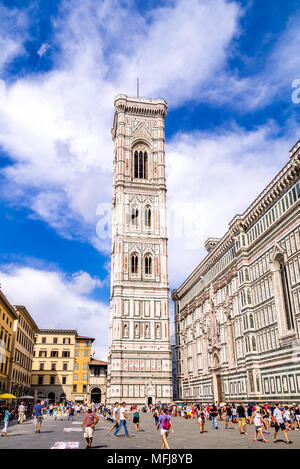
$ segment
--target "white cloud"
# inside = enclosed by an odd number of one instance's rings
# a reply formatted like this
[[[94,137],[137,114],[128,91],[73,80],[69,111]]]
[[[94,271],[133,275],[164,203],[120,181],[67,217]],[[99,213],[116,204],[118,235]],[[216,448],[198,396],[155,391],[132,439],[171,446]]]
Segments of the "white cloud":
[[[297,139],[298,127],[292,122],[288,122],[288,128],[283,137],[276,137],[277,129],[276,125],[270,121],[266,125],[252,131],[247,131],[235,126],[228,130],[221,129],[210,132],[200,132],[176,135],[167,146],[167,170],[169,225],[169,277],[172,288],[177,287],[191,272],[205,255],[204,244],[208,237],[222,237],[228,229],[228,224],[237,213],[243,213],[276,174],[289,160],[289,150]]]
[[[174,103],[181,103],[190,97],[194,89],[216,72],[226,61],[226,49],[237,28],[239,9],[236,4],[224,0],[186,1],[180,0],[163,8],[155,9],[146,18],[114,1],[96,2],[92,1],[80,2],[76,0],[62,5],[61,18],[55,20],[56,32],[53,39],[54,46],[59,46],[60,53],[55,56],[55,47],[50,51],[55,65],[53,71],[39,75],[30,75],[6,86],[6,92],[0,95],[0,143],[8,154],[14,159],[14,164],[6,168],[5,176],[12,189],[5,192],[12,202],[29,206],[36,216],[46,221],[64,236],[75,231],[95,245],[99,245],[95,240],[96,210],[99,203],[111,201],[113,147],[110,134],[113,116],[113,98],[118,92],[133,92],[137,74],[141,79],[142,93],[154,96],[163,96]],[[79,231],[71,229],[74,219],[78,224]],[[107,243],[100,242],[101,246],[107,249]],[[222,29],[217,26],[224,21]]]
[[[20,11],[15,8],[7,8],[3,5],[0,5],[0,74],[4,71],[7,64],[8,64],[18,56],[25,54],[24,43],[28,36],[27,28],[28,26],[28,19],[26,11]]]
[[[101,302],[90,299],[88,295],[94,290],[102,286],[103,282],[97,278],[93,278],[86,272],[77,272],[70,278],[63,273],[50,270],[27,267],[16,265],[0,266],[1,289],[12,304],[24,304],[40,328],[59,328],[76,329],[80,335],[92,336],[96,338],[94,349],[98,358],[105,359],[108,343],[108,337],[109,307]]]

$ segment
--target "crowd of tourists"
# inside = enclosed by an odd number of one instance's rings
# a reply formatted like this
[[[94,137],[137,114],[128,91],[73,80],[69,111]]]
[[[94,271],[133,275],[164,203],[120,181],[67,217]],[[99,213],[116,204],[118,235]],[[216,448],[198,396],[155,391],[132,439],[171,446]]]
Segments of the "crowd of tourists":
[[[200,434],[204,434],[204,427],[209,428],[213,431],[220,428],[231,429],[237,428],[241,435],[247,435],[249,427],[254,429],[253,438],[255,443],[259,439],[263,442],[267,442],[267,438],[273,432],[273,442],[277,443],[277,433],[282,430],[287,444],[293,443],[288,436],[288,432],[300,430],[300,409],[298,404],[286,405],[272,403],[256,404],[252,402],[235,404],[223,403],[212,405],[174,403],[170,405],[166,404],[161,404],[137,407],[132,405],[128,410],[125,402],[116,402],[112,407],[104,404],[82,404],[70,402],[52,403],[38,400],[35,404],[29,401],[11,404],[3,402],[0,406],[0,420],[3,424],[1,436],[7,436],[8,425],[11,420],[16,419],[18,424],[22,424],[29,419],[33,419],[35,433],[40,433],[43,417],[47,416],[56,420],[72,420],[83,413],[83,421],[82,425],[85,429],[84,436],[87,442],[87,449],[91,447],[95,427],[101,416],[111,424],[107,431],[107,436],[118,438],[123,427],[126,438],[129,437],[127,422],[132,421],[137,433],[140,429],[140,418],[142,413],[151,412],[156,430],[160,431],[162,442],[162,449],[169,449],[168,436],[170,432],[174,433],[173,418],[191,420],[199,423]]]

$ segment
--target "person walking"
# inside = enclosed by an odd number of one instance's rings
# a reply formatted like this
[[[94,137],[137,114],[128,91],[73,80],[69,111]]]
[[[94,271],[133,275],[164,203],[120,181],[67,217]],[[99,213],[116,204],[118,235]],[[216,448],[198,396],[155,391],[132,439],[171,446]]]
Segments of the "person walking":
[[[251,419],[251,423],[253,422],[255,427],[254,440],[254,442],[257,442],[257,438],[258,434],[260,434],[264,443],[268,442],[267,441],[264,437],[262,428],[263,422],[262,416],[260,412],[259,407],[257,407]]]
[[[217,417],[218,415],[217,407],[213,404],[210,408],[209,412],[211,420],[212,420],[212,428],[214,429],[218,429]]]
[[[90,403],[87,407],[87,412],[85,413],[84,420],[81,427],[85,427],[84,437],[85,437],[87,444],[86,449],[90,449],[91,447],[94,433],[94,429],[99,420],[99,419],[95,412],[92,411],[92,406]]]
[[[23,423],[25,419],[25,407],[23,402],[21,402],[21,403],[18,407],[18,423]]]
[[[226,430],[228,427],[228,421],[233,429],[234,429],[234,426],[232,420],[232,412],[231,408],[229,404],[227,404],[225,410],[225,421],[226,419],[225,428]]]
[[[246,411],[244,406],[242,402],[241,402],[237,408],[238,421],[238,425],[239,433],[242,434],[242,430],[246,436],[247,433],[246,428]]]
[[[167,409],[163,408],[157,425],[157,430],[161,429],[160,430],[160,431],[162,438],[162,449],[170,449],[167,439],[168,438],[170,427],[172,432],[174,435],[174,430],[171,418]]]
[[[36,405],[35,405],[33,410],[34,420],[35,433],[40,433],[42,420],[44,409],[43,405],[40,402],[40,400],[38,400]]]
[[[277,443],[277,439],[276,441],[278,430],[280,429],[283,431],[286,441],[287,444],[291,444],[293,442],[289,440],[287,433],[286,428],[283,417],[283,413],[281,409],[281,405],[282,404],[278,403],[273,412],[273,418],[275,431],[274,434],[274,443]]]
[[[153,411],[153,414],[152,414],[155,421],[155,426],[157,426],[159,419],[159,411],[157,407],[155,407]]]
[[[121,406],[119,411],[120,415],[119,424],[116,430],[113,435],[114,437],[118,437],[117,435],[120,430],[121,430],[122,426],[124,426],[125,436],[128,437],[129,437],[129,435],[127,427],[127,420],[130,421],[129,417],[127,415],[126,404],[124,401]]]
[[[198,412],[198,420],[200,427],[200,433],[203,434],[204,432],[204,427],[206,418],[205,415],[205,411],[203,407],[201,406]]]
[[[6,438],[7,436],[7,430],[10,418],[10,415],[13,414],[14,411],[8,406],[4,406],[4,410],[3,423],[4,424],[3,429],[1,433],[1,437],[5,436]]]
[[[119,425],[119,414],[120,406],[119,402],[116,402],[113,408],[112,413],[113,426],[108,430],[107,435],[108,437],[110,434],[112,430],[113,432],[113,429],[117,429]]]
[[[139,430],[139,425],[140,413],[137,407],[135,407],[133,413],[133,423],[134,423],[136,428],[136,432],[140,431]]]

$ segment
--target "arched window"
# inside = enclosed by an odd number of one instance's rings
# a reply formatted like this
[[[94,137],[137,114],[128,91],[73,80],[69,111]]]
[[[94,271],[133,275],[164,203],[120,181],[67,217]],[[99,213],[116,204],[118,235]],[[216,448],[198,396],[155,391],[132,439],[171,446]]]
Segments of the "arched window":
[[[145,227],[150,228],[151,228],[151,210],[150,206],[146,206],[145,211]]]
[[[147,151],[137,150],[136,150],[134,154],[134,177],[140,179],[148,179],[148,156]]]
[[[256,351],[256,341],[254,335],[252,338],[252,347],[253,351]]]
[[[283,293],[283,297],[285,309],[286,321],[287,325],[287,329],[290,330],[294,329],[294,321],[292,311],[290,293],[288,278],[287,274],[286,265],[285,266],[283,255],[279,255],[276,260],[279,262],[280,266],[280,274],[282,286]]]
[[[251,313],[249,317],[250,321],[250,328],[254,328],[254,321],[253,316]]]
[[[152,256],[149,254],[148,253],[145,257],[145,274],[148,275],[152,275]]]
[[[138,227],[138,209],[135,207],[132,208],[131,217],[131,224],[136,227]]]
[[[138,274],[138,257],[137,253],[133,253],[131,257],[131,273],[134,274]]]

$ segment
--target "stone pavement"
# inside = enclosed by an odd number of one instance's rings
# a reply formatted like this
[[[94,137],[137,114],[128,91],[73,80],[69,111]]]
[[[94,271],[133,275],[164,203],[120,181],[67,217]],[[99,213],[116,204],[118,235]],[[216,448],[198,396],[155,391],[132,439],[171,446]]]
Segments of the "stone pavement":
[[[212,430],[210,421],[206,422],[204,435],[199,433],[199,425],[196,420],[187,420],[177,417],[172,419],[175,431],[174,435],[170,434],[168,439],[171,449],[247,449],[252,448],[267,449],[300,449],[300,431],[287,432],[289,437],[294,443],[286,446],[282,432],[278,434],[278,444],[273,444],[273,428],[270,435],[264,435],[269,441],[265,444],[261,442],[253,443],[254,425],[246,426],[249,434],[240,436],[236,423],[233,429],[225,429],[225,422],[219,422],[220,429]],[[23,424],[10,425],[8,429],[8,437],[0,437],[0,449],[50,449],[55,442],[79,442],[79,448],[83,450],[86,446],[83,432],[65,432],[63,428],[83,428],[78,424],[74,424],[66,419],[62,421],[45,416],[42,425],[42,430],[40,434],[35,434],[33,420],[27,421]],[[121,436],[117,438],[107,435],[107,430],[112,425],[101,416],[94,435],[93,449],[161,449],[161,439],[160,432],[155,429],[154,423],[151,413],[141,414],[141,430],[137,433],[132,422],[128,423],[130,438],[125,438],[123,428],[120,432]],[[83,415],[75,417],[74,422],[83,422]]]

